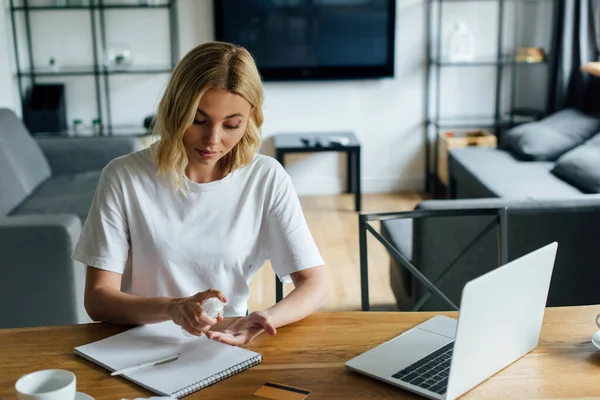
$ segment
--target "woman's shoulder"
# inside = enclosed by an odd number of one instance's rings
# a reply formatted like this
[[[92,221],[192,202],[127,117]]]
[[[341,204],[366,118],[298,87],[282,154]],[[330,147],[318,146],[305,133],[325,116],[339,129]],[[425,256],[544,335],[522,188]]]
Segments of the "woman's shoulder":
[[[152,165],[151,160],[151,148],[146,148],[131,153],[119,156],[113,159],[103,168],[102,175],[106,178],[119,180],[125,177],[145,171],[148,167]]]
[[[252,177],[260,181],[279,181],[286,178],[287,173],[281,164],[274,158],[270,156],[261,154],[256,154],[253,159],[244,169],[247,177]]]
[[[261,154],[256,154],[252,161],[249,165],[250,169],[266,174],[278,174],[285,173],[285,171],[281,164],[274,158],[270,156]]]

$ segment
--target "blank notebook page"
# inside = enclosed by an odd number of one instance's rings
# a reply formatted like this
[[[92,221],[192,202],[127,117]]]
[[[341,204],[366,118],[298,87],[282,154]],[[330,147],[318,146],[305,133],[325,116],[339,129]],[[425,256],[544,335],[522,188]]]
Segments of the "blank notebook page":
[[[165,364],[148,367],[122,376],[158,394],[180,397],[193,392],[261,362],[262,358],[260,354],[246,349],[232,346],[209,339],[205,336],[197,337],[186,337],[179,326],[170,321],[160,323],[140,326],[102,340],[75,348],[75,353],[112,371],[176,354],[183,354],[179,359]]]

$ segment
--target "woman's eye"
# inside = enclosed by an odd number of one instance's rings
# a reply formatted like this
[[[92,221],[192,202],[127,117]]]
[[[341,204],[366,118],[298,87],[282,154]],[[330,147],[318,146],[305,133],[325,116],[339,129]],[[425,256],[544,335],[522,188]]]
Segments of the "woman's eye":
[[[194,124],[198,125],[202,125],[206,123],[206,121],[203,121],[195,119],[193,122]]]
[[[232,130],[239,129],[241,125],[239,124],[235,126],[228,125],[224,125],[225,128],[228,129]]]

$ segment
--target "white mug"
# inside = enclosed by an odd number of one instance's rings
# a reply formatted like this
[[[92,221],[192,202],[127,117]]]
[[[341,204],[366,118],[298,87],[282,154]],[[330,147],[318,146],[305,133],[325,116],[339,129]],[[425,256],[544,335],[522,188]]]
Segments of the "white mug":
[[[16,382],[15,387],[19,400],[74,400],[76,393],[76,376],[70,371],[58,369],[51,369],[37,371],[23,376]]]
[[[600,315],[599,313],[596,317],[596,323],[599,328],[600,328]]]

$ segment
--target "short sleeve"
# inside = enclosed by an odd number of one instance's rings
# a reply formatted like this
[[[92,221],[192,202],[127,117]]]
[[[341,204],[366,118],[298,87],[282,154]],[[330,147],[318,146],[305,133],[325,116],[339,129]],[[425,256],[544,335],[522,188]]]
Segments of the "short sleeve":
[[[282,282],[291,283],[290,274],[305,269],[325,265],[307,224],[297,195],[290,177],[283,169],[282,173],[278,176],[277,183],[273,188],[274,192],[271,198],[272,200],[267,212],[268,223],[267,252],[267,257],[271,262],[274,271]]]
[[[121,188],[115,182],[114,170],[107,168],[103,170],[85,223],[72,255],[73,260],[102,269],[123,274],[127,263],[129,248],[129,230],[125,212],[123,194]]]

